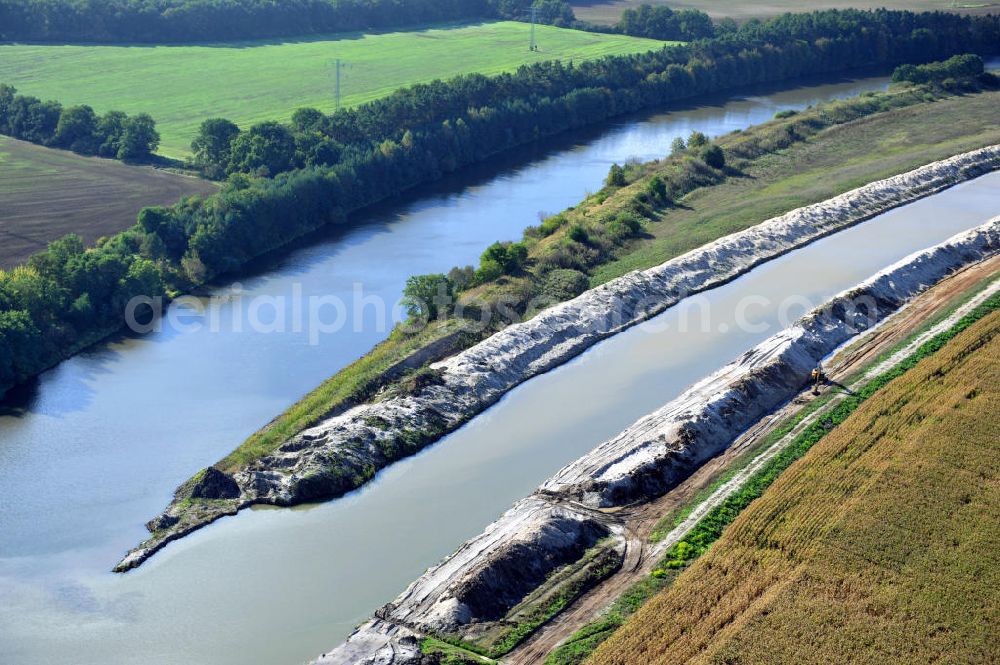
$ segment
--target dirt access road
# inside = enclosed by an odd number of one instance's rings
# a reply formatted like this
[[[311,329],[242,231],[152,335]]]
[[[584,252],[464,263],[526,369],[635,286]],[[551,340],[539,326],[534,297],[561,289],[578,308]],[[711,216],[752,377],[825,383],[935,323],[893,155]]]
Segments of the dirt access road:
[[[765,418],[738,438],[726,452],[708,462],[681,484],[658,500],[618,512],[617,516],[623,519],[628,537],[625,563],[620,570],[596,586],[546,624],[501,660],[504,664],[523,665],[543,662],[549,653],[614,602],[627,588],[649,575],[664,552],[676,539],[665,539],[655,544],[650,543],[650,534],[663,516],[684,506],[709,486],[751,447],[761,442],[779,425],[816,399],[807,388],[802,393],[783,408]],[[864,369],[967,296],[986,279],[1000,273],[1000,255],[953,274],[917,298],[908,306],[837,354],[825,368],[834,390],[841,390],[834,384],[849,384]],[[794,437],[813,420],[812,416],[799,424],[785,438]]]

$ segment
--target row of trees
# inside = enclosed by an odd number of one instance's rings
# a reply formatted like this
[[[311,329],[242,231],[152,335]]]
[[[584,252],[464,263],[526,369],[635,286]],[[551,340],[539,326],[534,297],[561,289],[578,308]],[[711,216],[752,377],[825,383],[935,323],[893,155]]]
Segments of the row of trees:
[[[182,42],[281,37],[387,28],[427,23],[486,18],[522,18],[533,0],[280,0],[36,0],[0,0],[0,39],[43,41]],[[562,0],[536,0],[541,21],[566,24],[573,22],[572,10]]]
[[[64,107],[57,101],[43,101],[33,96],[19,95],[14,87],[0,83],[0,133],[43,145],[68,149],[87,155],[97,155],[125,160],[144,160],[149,158],[158,146],[160,138],[153,120],[148,114],[128,115],[119,111],[110,111],[99,117],[91,107],[84,105]]]
[[[126,232],[92,249],[85,249],[79,237],[72,235],[50,244],[48,250],[32,257],[27,265],[8,272],[0,271],[0,395],[8,388],[42,371],[94,334],[120,327],[127,302],[136,295],[163,294],[165,285],[160,267],[153,261],[142,256],[140,233]],[[137,316],[149,316],[151,312],[136,312]]]
[[[207,164],[232,173],[222,191],[207,199],[188,199],[173,207],[144,209],[136,227],[72,260],[108,266],[99,295],[92,294],[65,270],[39,271],[37,262],[67,263],[64,250],[32,260],[36,271],[63,300],[18,297],[36,277],[30,272],[9,284],[0,308],[0,377],[25,377],[32,368],[52,363],[106,320],[121,320],[121,299],[108,295],[111,284],[119,285],[122,296],[147,277],[142,293],[158,296],[165,288],[184,290],[215,275],[241,268],[247,261],[322,225],[337,223],[354,211],[501,151],[617,115],[731,87],[862,66],[922,62],[972,49],[990,52],[1000,46],[1000,25],[995,17],[970,18],[946,14],[844,11],[815,13],[754,24],[717,38],[639,55],[609,57],[577,64],[545,62],[493,77],[472,75],[403,89],[381,100],[329,116],[313,111],[299,113],[292,124],[247,129],[206,133],[212,145],[198,146]],[[90,303],[111,306],[109,319],[72,317],[72,305],[86,294]],[[328,140],[321,163],[293,168],[309,157],[304,136],[312,136],[313,146]],[[509,270],[516,265],[520,250],[493,257],[479,268]],[[261,162],[282,172],[267,178],[255,175]],[[30,320],[39,334],[23,334],[23,324]],[[571,263],[554,256],[553,267],[572,268]],[[616,223],[608,232],[628,231],[627,225]]]
[[[690,41],[715,36],[715,30],[708,14],[695,10],[673,10],[663,5],[627,9],[618,23],[611,28],[586,24],[575,19],[571,5],[563,0],[281,0],[107,0],[0,0],[0,40],[137,42],[142,43],[210,41],[294,36],[388,28],[428,23],[486,18],[526,19],[533,6],[538,22],[567,27],[614,32],[657,39]]]
[[[691,9],[674,11],[666,5],[642,5],[638,8],[625,10],[616,26],[616,30],[627,35],[666,40],[691,41],[713,37],[716,33],[716,29],[708,15],[703,12]],[[732,28],[732,24],[727,23],[727,27]]]
[[[690,41],[715,36],[715,29],[708,15],[696,10],[673,10],[663,5],[627,9],[618,23],[610,28],[582,23],[575,18],[571,5],[563,0],[281,0],[109,0],[0,0],[0,40],[137,42],[142,43],[208,41],[294,36],[397,27],[427,23],[487,18],[526,19],[533,6],[538,22],[567,27],[614,32],[657,39]]]

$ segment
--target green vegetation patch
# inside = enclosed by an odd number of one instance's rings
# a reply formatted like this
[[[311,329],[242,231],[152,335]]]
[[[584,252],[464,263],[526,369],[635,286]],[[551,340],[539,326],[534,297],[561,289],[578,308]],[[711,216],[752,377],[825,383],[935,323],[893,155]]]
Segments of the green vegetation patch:
[[[889,177],[950,156],[1000,142],[1000,127],[993,121],[990,109],[1000,101],[1000,92],[987,92],[971,95],[941,97],[916,89],[903,89],[824,104],[809,111],[718,140],[727,153],[732,145],[746,144],[755,138],[769,136],[772,142],[780,139],[782,133],[797,132],[818,117],[835,121],[819,134],[811,131],[774,152],[766,152],[741,166],[741,173],[717,185],[693,190],[646,229],[650,236],[634,243],[591,271],[591,286],[601,284],[631,271],[651,267],[729,233],[733,233],[802,206],[813,204],[879,179]],[[857,106],[872,104],[871,111],[857,115]]]
[[[547,657],[545,665],[575,665],[582,662],[602,643],[648,600],[654,596],[670,582],[662,577],[650,577],[633,584],[623,593],[599,619],[588,624],[575,633]]]
[[[541,626],[568,606],[578,597],[620,568],[622,561],[622,553],[615,538],[609,537],[596,542],[576,561],[555,569],[544,583],[528,595],[500,621],[469,625],[462,633],[436,636],[437,641],[443,642],[463,651],[496,659],[508,653]]]
[[[722,473],[686,503],[671,510],[660,519],[650,533],[649,540],[653,543],[660,542],[693,513],[696,508],[710,497],[714,492],[744,469],[762,452],[792,431],[805,417],[825,404],[831,398],[828,394],[811,402],[808,406],[773,430],[769,435],[746,450]]]
[[[441,665],[458,665],[489,664],[496,663],[497,661],[466,649],[433,637],[425,637],[421,642],[421,650],[424,654],[438,657]]]
[[[603,56],[642,52],[662,47],[665,42],[545,26],[535,26],[539,51],[528,51],[530,25],[503,20],[491,23],[463,24],[380,34],[344,34],[284,41],[259,41],[177,46],[38,45],[0,44],[0,82],[12,84],[25,94],[56,99],[64,105],[88,104],[100,113],[112,109],[153,115],[161,136],[160,154],[172,157],[186,156],[202,120],[223,116],[243,126],[267,120],[288,120],[295,109],[308,106],[331,113],[335,108],[335,60],[342,60],[342,105],[351,106],[385,96],[403,86],[468,73],[494,74],[514,70],[523,64],[555,59],[579,61]]]

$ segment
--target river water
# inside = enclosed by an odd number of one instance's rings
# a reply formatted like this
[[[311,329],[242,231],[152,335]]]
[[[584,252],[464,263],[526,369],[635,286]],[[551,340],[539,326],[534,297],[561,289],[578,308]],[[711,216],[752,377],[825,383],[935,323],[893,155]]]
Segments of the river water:
[[[1000,179],[989,175],[788,255],[706,296],[713,304],[712,330],[681,333],[674,325],[653,334],[646,325],[614,338],[554,372],[528,382],[464,428],[419,455],[389,468],[363,489],[335,502],[289,510],[254,509],[170,545],[137,571],[118,576],[107,572],[121,554],[145,536],[142,523],[165,506],[175,485],[221,457],[272,416],[386,336],[369,309],[352,318],[345,329],[311,344],[308,332],[238,333],[232,325],[186,333],[182,325],[100,346],[57,367],[16,398],[0,420],[0,657],[3,663],[294,663],[329,649],[380,604],[562,466],[770,333],[743,331],[730,320],[737,296],[750,292],[768,295],[774,302],[746,309],[748,318],[774,323],[784,297],[797,294],[818,301],[892,261],[994,215]],[[598,188],[612,161],[661,157],[674,137],[698,130],[714,136],[766,120],[778,111],[885,87],[885,78],[864,78],[754,94],[622,121],[450,179],[415,197],[381,207],[356,226],[319,239],[219,292],[274,296],[335,294],[348,300],[359,282],[364,294],[395,302],[407,276],[474,262],[486,243],[516,236],[543,211],[557,212]],[[240,299],[233,297],[220,311],[227,322]],[[670,322],[671,311],[655,321]]]

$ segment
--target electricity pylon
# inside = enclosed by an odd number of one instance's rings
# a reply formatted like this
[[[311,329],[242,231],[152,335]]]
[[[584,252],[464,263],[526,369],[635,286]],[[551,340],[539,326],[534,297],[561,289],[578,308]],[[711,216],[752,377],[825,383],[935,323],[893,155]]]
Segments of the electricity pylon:
[[[342,70],[349,65],[338,58],[334,61],[335,73],[335,110],[339,112],[341,105],[341,92]]]
[[[535,36],[535,32],[536,16],[537,8],[532,5],[530,18],[531,22],[529,51],[537,51],[538,49]]]

